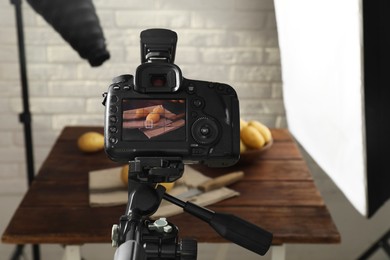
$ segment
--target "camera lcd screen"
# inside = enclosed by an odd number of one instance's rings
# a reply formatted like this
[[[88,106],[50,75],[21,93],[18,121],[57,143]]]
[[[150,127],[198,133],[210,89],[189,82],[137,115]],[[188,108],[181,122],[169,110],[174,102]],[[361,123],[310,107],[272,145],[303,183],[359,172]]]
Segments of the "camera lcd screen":
[[[127,141],[186,141],[186,114],[185,116],[186,108],[185,99],[124,99],[122,102],[122,140]]]

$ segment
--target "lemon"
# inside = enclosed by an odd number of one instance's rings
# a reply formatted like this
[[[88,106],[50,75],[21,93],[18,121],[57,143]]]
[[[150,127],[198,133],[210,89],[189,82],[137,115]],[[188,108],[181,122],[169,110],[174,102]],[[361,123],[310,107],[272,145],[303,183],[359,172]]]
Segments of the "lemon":
[[[264,138],[266,143],[267,143],[272,140],[272,137],[271,132],[268,127],[261,123],[262,122],[256,121],[250,121],[249,120],[248,125],[255,127],[260,133]]]
[[[247,149],[247,148],[243,141],[240,139],[240,153],[242,153],[246,151]]]
[[[78,147],[81,151],[89,153],[96,152],[103,150],[104,146],[104,136],[101,134],[97,132],[86,132],[78,138],[77,145],[78,143]]]
[[[125,186],[127,187],[128,185],[128,175],[129,165],[126,165],[122,167],[121,172],[121,179]]]
[[[173,188],[175,183],[173,182],[169,182],[171,183],[158,183],[161,185],[165,187],[166,188],[166,192],[169,192]]]
[[[251,148],[258,149],[264,146],[265,142],[265,139],[255,127],[248,125],[244,127],[243,128],[240,133],[241,138],[243,142],[247,147]]]
[[[248,121],[247,123],[244,119],[240,118],[240,130],[241,132],[242,128],[248,125]]]

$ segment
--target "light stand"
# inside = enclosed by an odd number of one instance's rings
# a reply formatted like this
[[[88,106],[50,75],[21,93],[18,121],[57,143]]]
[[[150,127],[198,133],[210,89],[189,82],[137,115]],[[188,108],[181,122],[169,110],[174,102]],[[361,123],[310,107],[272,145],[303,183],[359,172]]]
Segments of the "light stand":
[[[18,47],[20,70],[21,85],[22,89],[23,112],[19,116],[19,120],[24,126],[25,155],[26,155],[27,172],[28,186],[30,186],[35,177],[34,170],[34,164],[33,147],[31,117],[29,102],[28,82],[24,39],[23,22],[21,6],[21,0],[10,0],[15,8],[16,23],[17,29]],[[23,252],[24,245],[18,245],[15,250],[11,258],[13,260],[19,259],[20,256]],[[40,260],[40,250],[38,245],[32,245],[33,257],[34,260]]]

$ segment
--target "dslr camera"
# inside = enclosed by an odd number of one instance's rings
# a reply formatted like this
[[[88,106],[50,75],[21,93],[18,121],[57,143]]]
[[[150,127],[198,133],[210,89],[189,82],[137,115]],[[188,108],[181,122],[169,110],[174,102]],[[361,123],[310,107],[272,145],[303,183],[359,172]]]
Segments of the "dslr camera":
[[[246,221],[229,214],[215,212],[201,207],[189,201],[185,202],[166,193],[165,187],[155,184],[163,182],[172,182],[180,178],[184,171],[184,164],[201,163],[213,167],[226,167],[235,164],[239,158],[239,122],[239,102],[235,91],[230,85],[183,78],[180,68],[174,64],[177,36],[175,32],[163,29],[151,29],[141,32],[141,57],[142,63],[137,69],[135,75],[123,75],[113,79],[103,102],[106,106],[104,132],[106,153],[114,161],[129,163],[128,182],[128,201],[125,214],[120,217],[119,224],[112,227],[112,243],[116,249],[114,260],[138,260],[159,259],[163,260],[182,259],[196,259],[197,251],[197,242],[192,239],[178,239],[178,228],[164,218],[152,222],[149,217],[158,209],[162,199],[182,208],[188,213],[206,222],[224,238],[264,256],[271,244],[272,234]]]
[[[137,157],[173,157],[180,158],[184,164],[200,163],[213,167],[226,167],[235,164],[239,158],[239,102],[235,90],[230,86],[226,84],[187,79],[182,76],[181,68],[174,64],[177,40],[177,34],[171,30],[161,29],[150,29],[141,32],[141,59],[142,63],[137,69],[135,75],[122,75],[114,78],[106,94],[105,101],[106,105],[104,130],[105,142],[105,151],[112,160],[120,162],[128,162]]]

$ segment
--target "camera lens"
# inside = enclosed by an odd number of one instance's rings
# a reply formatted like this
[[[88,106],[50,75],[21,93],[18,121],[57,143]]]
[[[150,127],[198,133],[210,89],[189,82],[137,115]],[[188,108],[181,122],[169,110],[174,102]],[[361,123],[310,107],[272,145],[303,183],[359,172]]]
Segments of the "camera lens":
[[[210,144],[214,142],[218,138],[219,134],[218,127],[215,121],[211,119],[206,117],[202,117],[202,118],[197,119],[192,126],[191,131],[192,131],[192,135],[195,141],[201,144]]]

